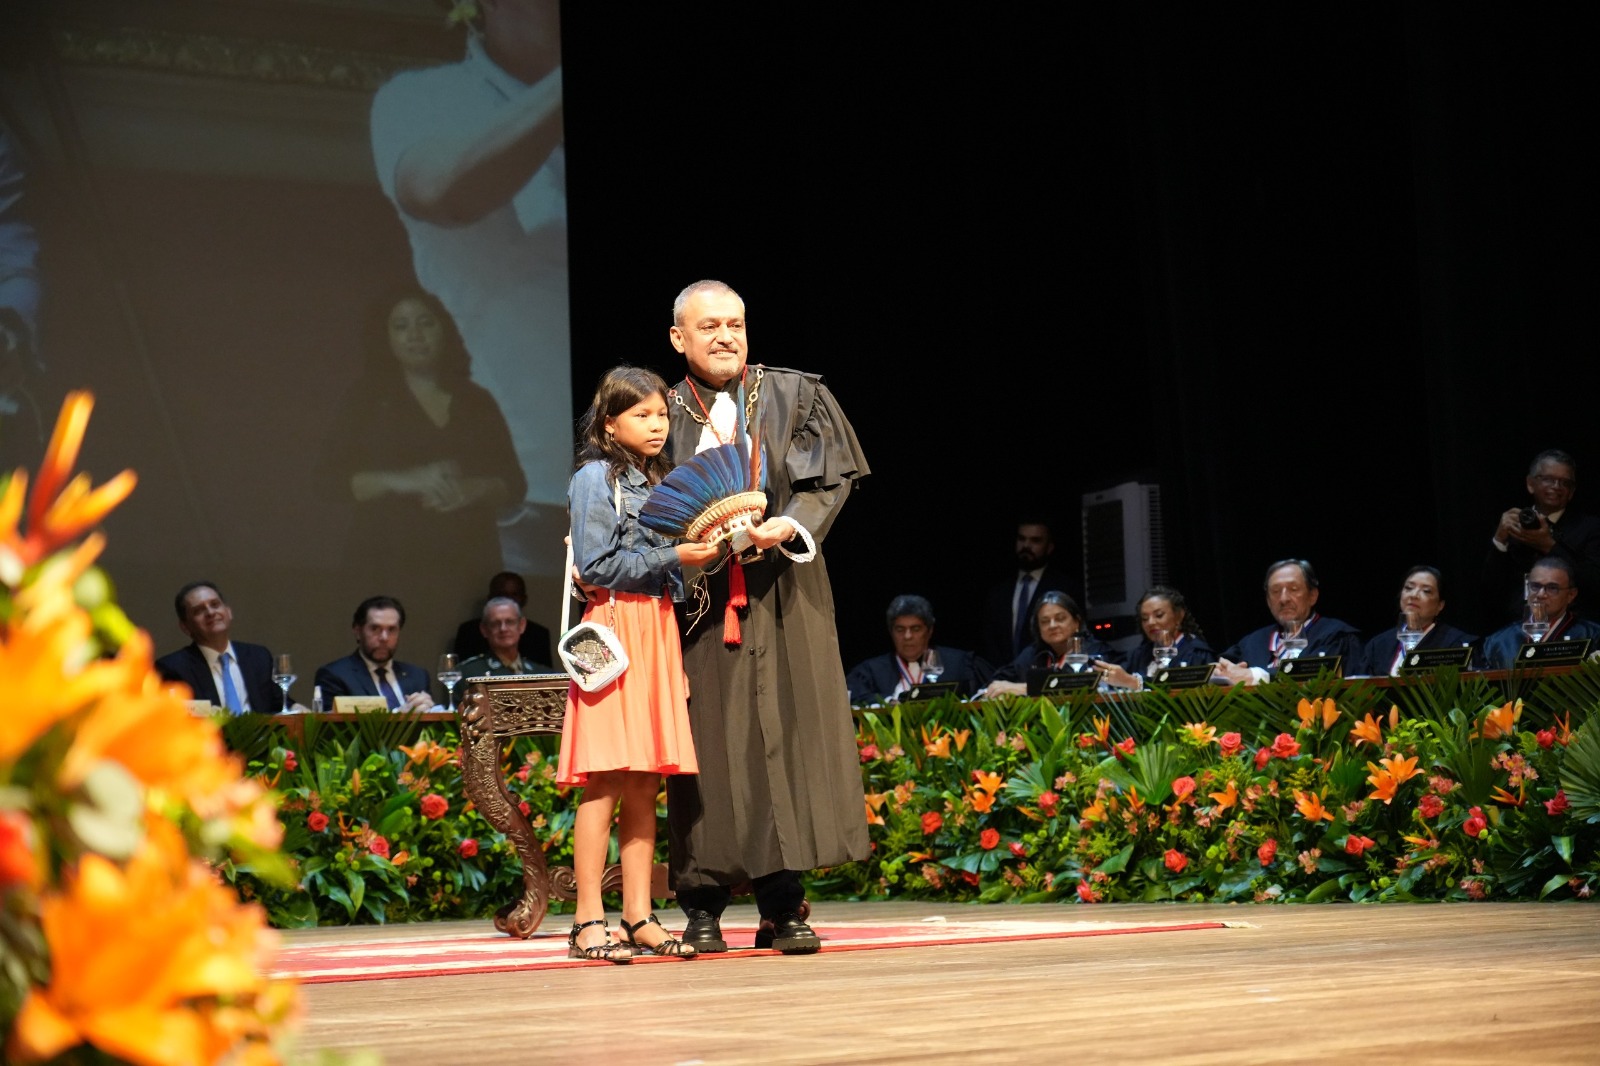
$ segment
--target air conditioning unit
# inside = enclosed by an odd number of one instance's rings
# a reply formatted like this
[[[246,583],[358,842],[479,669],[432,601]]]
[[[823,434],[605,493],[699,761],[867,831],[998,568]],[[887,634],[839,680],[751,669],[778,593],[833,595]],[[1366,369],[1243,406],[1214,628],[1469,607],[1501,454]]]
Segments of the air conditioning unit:
[[[1085,493],[1082,498],[1082,531],[1086,617],[1091,621],[1136,620],[1137,601],[1147,588],[1167,582],[1167,557],[1158,485],[1129,482],[1101,491]],[[1107,627],[1095,626],[1098,632]]]

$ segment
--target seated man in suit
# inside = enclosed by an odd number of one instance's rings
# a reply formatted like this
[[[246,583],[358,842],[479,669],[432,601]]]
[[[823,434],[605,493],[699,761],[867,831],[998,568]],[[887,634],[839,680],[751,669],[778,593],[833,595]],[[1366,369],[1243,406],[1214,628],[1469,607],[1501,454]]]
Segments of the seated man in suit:
[[[1320,615],[1314,609],[1320,595],[1319,582],[1309,561],[1286,558],[1270,565],[1264,585],[1268,609],[1276,621],[1249,634],[1222,653],[1213,677],[1231,684],[1256,684],[1268,680],[1277,670],[1287,640],[1305,641],[1299,657],[1342,656],[1344,669],[1353,673],[1361,661],[1362,645],[1357,630],[1342,621]]]
[[[182,586],[173,600],[179,627],[192,643],[155,661],[154,665],[165,681],[186,683],[195,698],[226,709],[232,714],[282,712],[286,695],[272,680],[274,656],[265,646],[231,641],[232,611],[213,581],[195,581]]]
[[[1578,617],[1573,607],[1579,591],[1575,568],[1564,557],[1548,556],[1536,561],[1527,577],[1528,609],[1537,608],[1548,629],[1538,642],[1549,643],[1564,640],[1591,640],[1600,635],[1600,624]],[[1509,669],[1514,665],[1519,651],[1532,639],[1524,629],[1524,619],[1520,618],[1485,638],[1481,646],[1478,665],[1482,669]]]
[[[405,621],[404,608],[397,599],[387,596],[373,596],[362,602],[352,615],[352,627],[358,647],[348,656],[323,665],[316,670],[315,681],[328,708],[332,710],[337,696],[383,696],[390,710],[428,710],[434,705],[430,695],[431,677],[424,668],[396,660],[398,640]]]
[[[524,624],[517,644],[518,654],[536,668],[530,672],[539,673],[553,672],[549,664],[553,663],[550,634],[546,627],[528,619],[522,614],[527,604],[527,587],[521,575],[513,571],[502,571],[491,578],[488,589],[488,599],[507,598],[513,601]],[[491,654],[492,642],[482,628],[484,619],[480,616],[462,622],[458,628],[452,650],[462,660]]]
[[[885,616],[895,651],[860,662],[847,676],[847,685],[852,703],[882,701],[896,697],[916,685],[926,682],[955,682],[957,695],[968,697],[989,683],[993,670],[985,660],[971,652],[932,644],[935,620],[931,603],[921,596],[901,595],[891,601]]]
[[[481,616],[480,629],[490,651],[461,660],[460,667],[463,678],[500,675],[551,673],[550,668],[530,660],[521,652],[519,641],[528,624],[517,601],[508,597],[493,597],[486,603]]]
[[[1576,463],[1570,454],[1553,448],[1540,453],[1530,465],[1525,485],[1532,501],[1529,507],[1514,507],[1502,513],[1486,556],[1483,570],[1485,617],[1496,621],[1519,609],[1526,598],[1522,582],[1536,561],[1548,556],[1565,560],[1577,579],[1575,587],[1600,587],[1600,519],[1570,510],[1576,486]]]

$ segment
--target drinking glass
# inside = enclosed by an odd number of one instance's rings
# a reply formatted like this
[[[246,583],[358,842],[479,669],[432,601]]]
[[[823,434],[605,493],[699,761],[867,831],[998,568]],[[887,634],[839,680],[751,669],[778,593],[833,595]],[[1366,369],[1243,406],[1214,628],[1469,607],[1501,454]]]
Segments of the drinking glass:
[[[282,710],[287,711],[291,708],[288,693],[290,687],[297,678],[292,661],[291,655],[287,653],[279,653],[275,658],[272,680],[279,686],[283,694],[283,705]]]
[[[1525,609],[1521,628],[1528,640],[1533,643],[1537,643],[1543,639],[1549,630],[1549,623],[1542,605],[1535,603],[1528,603]]]
[[[457,655],[453,653],[443,653],[439,659],[437,673],[438,680],[447,688],[447,711],[454,711],[454,691],[462,676]]]
[[[1398,639],[1407,654],[1413,651],[1424,635],[1424,630],[1416,628],[1413,616],[1408,613],[1402,613],[1399,618],[1398,633]]]
[[[1153,637],[1153,658],[1157,669],[1164,669],[1168,667],[1175,656],[1176,651],[1173,641],[1172,632],[1168,630],[1157,630]]]
[[[1065,662],[1069,665],[1073,672],[1080,672],[1089,660],[1089,655],[1083,650],[1083,640],[1081,635],[1075,635],[1069,639],[1065,656]]]
[[[1298,658],[1308,646],[1308,640],[1299,635],[1301,631],[1301,626],[1297,623],[1283,629],[1283,635],[1280,658],[1285,660]]]
[[[930,647],[927,652],[921,668],[921,682],[930,684],[938,681],[943,671],[942,663],[936,651]]]

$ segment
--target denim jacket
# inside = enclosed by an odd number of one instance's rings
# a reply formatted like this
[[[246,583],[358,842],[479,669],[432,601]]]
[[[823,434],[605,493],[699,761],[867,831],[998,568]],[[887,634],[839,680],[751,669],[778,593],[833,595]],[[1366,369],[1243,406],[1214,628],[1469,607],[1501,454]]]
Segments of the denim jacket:
[[[672,540],[642,526],[637,518],[651,488],[642,472],[630,465],[621,483],[621,517],[616,510],[615,484],[609,478],[609,464],[599,460],[587,462],[574,473],[567,488],[574,560],[583,581],[615,591],[659,596],[667,589],[675,602],[684,600],[683,575]]]

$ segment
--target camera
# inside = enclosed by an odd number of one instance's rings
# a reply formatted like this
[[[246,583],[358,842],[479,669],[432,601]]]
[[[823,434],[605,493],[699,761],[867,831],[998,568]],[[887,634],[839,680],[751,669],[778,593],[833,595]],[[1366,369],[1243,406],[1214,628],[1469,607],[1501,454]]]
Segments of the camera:
[[[1539,527],[1539,518],[1538,513],[1531,507],[1520,509],[1519,516],[1519,523],[1522,529],[1535,529]]]

